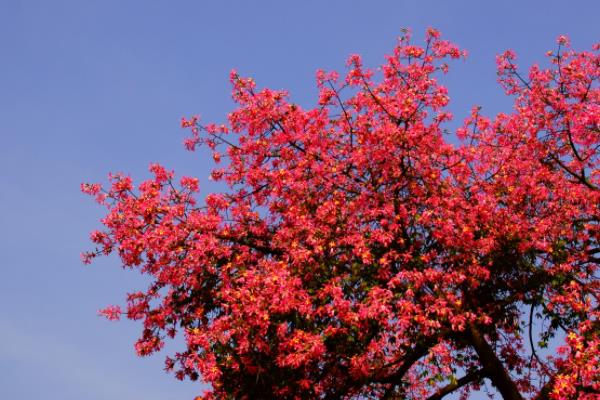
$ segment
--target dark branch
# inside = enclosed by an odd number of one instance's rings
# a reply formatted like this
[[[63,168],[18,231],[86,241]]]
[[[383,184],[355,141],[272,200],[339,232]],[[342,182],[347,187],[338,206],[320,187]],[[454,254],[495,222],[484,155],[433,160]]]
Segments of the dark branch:
[[[461,378],[449,384],[444,387],[439,389],[436,393],[428,397],[427,400],[440,400],[447,395],[470,383],[474,382],[479,381],[484,378],[485,374],[483,369],[478,369],[480,370],[471,371]]]
[[[492,383],[500,392],[504,400],[524,400],[515,383],[509,375],[500,359],[496,355],[494,350],[486,340],[479,330],[473,324],[469,324],[467,328],[468,339],[478,356],[484,369],[486,376],[491,379]]]

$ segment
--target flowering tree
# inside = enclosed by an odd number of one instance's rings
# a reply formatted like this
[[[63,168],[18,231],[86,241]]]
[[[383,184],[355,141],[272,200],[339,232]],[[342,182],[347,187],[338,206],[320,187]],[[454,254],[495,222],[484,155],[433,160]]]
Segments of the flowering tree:
[[[443,126],[450,118],[448,93],[436,77],[449,71],[446,62],[464,54],[431,28],[422,47],[411,44],[409,33],[401,37],[379,72],[363,67],[359,56],[350,56],[346,75],[318,71],[319,98],[316,106],[308,110],[290,102],[287,92],[256,89],[254,81],[232,72],[233,97],[237,104],[226,125],[202,124],[196,116],[181,123],[192,131],[185,147],[209,146],[217,166],[211,178],[227,183],[229,190],[197,200],[198,180],[186,176],[177,181],[173,173],[156,164],[150,167],[155,177],[134,187],[130,177],[115,174],[106,190],[98,184],[85,184],[82,189],[108,208],[103,230],[90,236],[98,248],[84,255],[85,263],[100,254],[118,253],[124,265],[152,277],[148,290],[128,294],[126,317],[143,321],[143,332],[135,347],[140,356],[159,351],[167,337],[183,334],[187,349],[166,359],[166,368],[180,378],[203,379],[212,385],[202,399],[438,399],[455,392],[465,398],[488,382],[506,399],[597,399],[600,394],[600,342],[598,265],[600,261],[600,58],[597,45],[591,52],[573,52],[566,37],[559,37],[557,51],[548,53],[551,68],[532,67],[527,76],[519,75],[512,51],[498,57],[498,77],[507,94],[515,97],[514,111],[489,119],[476,107],[457,133],[459,145],[445,139]],[[118,319],[122,309],[114,305],[102,311],[109,319]],[[544,351],[550,340],[563,342],[556,352]]]

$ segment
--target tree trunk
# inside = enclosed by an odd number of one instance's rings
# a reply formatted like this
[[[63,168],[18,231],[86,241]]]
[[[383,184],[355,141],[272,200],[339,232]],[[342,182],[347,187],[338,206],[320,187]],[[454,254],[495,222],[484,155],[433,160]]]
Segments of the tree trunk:
[[[498,389],[504,400],[524,400],[512,379],[495,353],[493,349],[474,325],[469,324],[467,328],[469,339],[479,358],[485,371],[485,375],[491,380],[493,385]]]

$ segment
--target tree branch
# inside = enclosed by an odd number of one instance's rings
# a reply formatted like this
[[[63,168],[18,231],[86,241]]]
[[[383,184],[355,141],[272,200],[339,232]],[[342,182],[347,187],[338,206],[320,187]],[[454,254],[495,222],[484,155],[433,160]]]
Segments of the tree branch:
[[[427,400],[440,400],[447,395],[470,383],[483,379],[485,375],[484,369],[478,369],[480,370],[471,371],[461,378],[449,384],[444,387],[439,389],[436,393],[428,397]]]
[[[504,400],[524,400],[516,385],[504,367],[502,363],[495,353],[493,349],[478,329],[470,322],[467,327],[468,340],[473,347],[481,362],[485,371],[485,375],[490,378],[493,384],[500,392]]]
[[[426,355],[429,350],[429,346],[423,345],[418,345],[408,353],[402,359],[402,364],[390,375],[386,377],[381,379],[377,379],[377,383],[388,383],[399,384],[401,380],[408,370],[421,358]]]

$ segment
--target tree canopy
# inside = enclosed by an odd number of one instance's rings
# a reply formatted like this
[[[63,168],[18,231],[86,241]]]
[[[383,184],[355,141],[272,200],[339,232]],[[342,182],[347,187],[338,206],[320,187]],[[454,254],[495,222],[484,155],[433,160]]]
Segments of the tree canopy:
[[[148,290],[128,293],[126,309],[111,305],[101,313],[114,320],[122,314],[143,322],[143,332],[134,347],[141,356],[160,351],[166,338],[184,335],[186,350],[168,357],[165,366],[179,378],[202,379],[212,386],[201,399],[440,399],[455,391],[465,398],[488,382],[506,399],[597,399],[600,394],[600,342],[598,266],[600,262],[600,45],[589,51],[573,51],[566,37],[559,37],[556,50],[547,53],[548,67],[533,66],[526,75],[518,71],[515,54],[509,50],[497,58],[499,80],[506,93],[514,99],[513,111],[488,118],[475,106],[461,128],[449,133],[448,91],[439,81],[448,71],[448,62],[465,54],[430,28],[422,45],[415,45],[406,31],[378,70],[364,67],[358,54],[348,58],[346,73],[317,71],[318,100],[312,109],[292,103],[287,92],[257,88],[253,80],[231,72],[232,94],[237,105],[224,124],[203,124],[197,116],[181,122],[191,133],[185,147],[208,146],[217,164],[211,178],[226,183],[229,190],[199,198],[199,181],[192,177],[175,178],[174,172],[154,163],[150,168],[154,177],[135,186],[128,175],[111,175],[109,185],[85,184],[81,188],[107,208],[103,230],[91,233],[96,249],[83,255],[85,263],[102,254],[118,253],[125,267],[136,269],[152,278]]]

